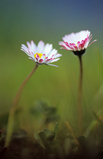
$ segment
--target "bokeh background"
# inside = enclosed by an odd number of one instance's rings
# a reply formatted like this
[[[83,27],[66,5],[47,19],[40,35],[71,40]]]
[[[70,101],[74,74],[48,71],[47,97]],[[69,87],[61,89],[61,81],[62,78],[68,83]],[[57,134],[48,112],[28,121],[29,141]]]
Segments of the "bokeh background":
[[[54,47],[57,51],[63,55],[58,63],[59,68],[41,65],[29,81],[24,89],[21,97],[18,104],[18,108],[20,111],[18,117],[19,122],[19,126],[29,130],[39,130],[41,126],[41,120],[43,120],[44,116],[38,118],[30,114],[30,109],[35,107],[35,103],[38,101],[46,102],[49,107],[57,108],[57,113],[60,117],[60,121],[69,121],[74,129],[77,130],[77,93],[78,87],[79,69],[79,65],[78,58],[73,55],[72,52],[65,50],[60,50],[60,46],[58,44],[59,41],[61,41],[63,36],[72,32],[78,32],[82,30],[90,30],[93,35],[93,40],[96,39],[98,40],[88,48],[86,52],[83,56],[83,69],[84,73],[83,80],[83,110],[84,116],[83,120],[85,129],[93,119],[93,112],[100,113],[102,112],[103,102],[103,57],[102,53],[103,39],[103,0],[35,0],[18,0],[16,1],[12,0],[6,1],[1,0],[0,3],[0,116],[8,114],[14,97],[20,85],[23,81],[26,76],[28,75],[35,65],[33,61],[29,60],[26,54],[20,50],[22,44],[26,44],[26,42],[33,40],[37,44],[41,39],[46,43],[52,43]],[[2,124],[2,120],[0,123]]]

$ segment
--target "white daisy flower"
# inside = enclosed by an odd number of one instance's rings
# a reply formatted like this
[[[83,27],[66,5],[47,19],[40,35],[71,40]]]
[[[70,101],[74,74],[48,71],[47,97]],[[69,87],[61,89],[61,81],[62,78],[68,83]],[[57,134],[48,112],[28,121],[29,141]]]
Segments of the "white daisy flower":
[[[90,42],[92,38],[92,34],[89,33],[91,32],[87,30],[85,31],[86,30],[75,33],[72,33],[68,35],[66,35],[62,38],[63,40],[64,41],[60,41],[59,44],[60,45],[62,46],[61,50],[62,49],[70,50],[74,52],[74,54],[79,55],[79,54],[83,54],[88,46],[90,46],[93,42],[97,41],[95,39],[94,41],[90,43]]]
[[[30,57],[28,58],[32,60],[39,65],[44,64],[58,67],[57,66],[50,63],[55,62],[59,60],[60,58],[58,57],[62,56],[62,55],[58,53],[56,49],[53,49],[52,44],[47,43],[46,45],[43,41],[40,41],[37,46],[36,45],[32,40],[31,43],[27,42],[27,46],[23,44],[22,43],[21,50],[23,51]]]

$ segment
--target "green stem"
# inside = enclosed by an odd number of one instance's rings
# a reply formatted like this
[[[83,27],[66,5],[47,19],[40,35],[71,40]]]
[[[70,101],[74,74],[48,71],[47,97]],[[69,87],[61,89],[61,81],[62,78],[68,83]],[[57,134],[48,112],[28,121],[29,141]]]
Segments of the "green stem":
[[[17,104],[19,100],[19,99],[24,87],[29,79],[35,71],[37,69],[38,65],[37,63],[31,72],[25,79],[19,88],[15,97],[13,101],[12,106],[10,111],[8,120],[7,133],[5,143],[5,147],[8,147],[10,142],[13,131],[14,121],[14,117],[17,106]]]
[[[78,114],[79,126],[80,128],[79,127],[80,131],[80,134],[84,133],[83,132],[83,118],[82,105],[82,88],[83,74],[83,69],[82,60],[82,56],[80,55],[81,56],[77,56],[79,57],[80,69],[80,74],[79,81],[78,94]]]

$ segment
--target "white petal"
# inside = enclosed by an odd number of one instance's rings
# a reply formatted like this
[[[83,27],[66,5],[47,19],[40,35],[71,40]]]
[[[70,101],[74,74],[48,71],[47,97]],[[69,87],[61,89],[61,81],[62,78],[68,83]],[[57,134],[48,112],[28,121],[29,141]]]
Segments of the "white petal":
[[[56,48],[55,50],[54,48],[51,52],[51,55],[55,55],[57,52]]]
[[[23,44],[21,45],[21,49],[23,49],[28,52],[28,48]]]
[[[58,55],[57,53],[54,57],[53,55],[53,58],[57,58],[62,56],[62,55],[58,53]]]
[[[21,50],[23,51],[29,56],[28,48],[23,44],[22,43]]]
[[[43,54],[46,54],[46,56],[49,54],[52,49],[52,44],[49,44],[47,43],[44,48],[43,50]]]
[[[56,67],[59,67],[57,65],[51,64],[46,64],[48,65]]]
[[[98,40],[95,40],[91,42],[88,46],[89,46],[93,43],[97,41]]]
[[[60,40],[59,45],[63,46],[59,49],[61,49],[72,50],[67,46],[65,46],[67,45],[63,42],[61,41]]]
[[[36,45],[32,40],[31,43],[31,52],[36,53]]]
[[[40,53],[42,53],[44,48],[44,42],[42,41],[41,40],[38,44],[37,48],[37,52]]]
[[[29,53],[27,52],[23,49],[20,49],[24,52],[29,56]]]
[[[59,58],[49,61],[49,63],[55,62],[61,59]]]
[[[57,50],[55,49],[54,49],[46,56],[49,58],[53,57],[51,56],[57,54]]]
[[[64,45],[64,42],[63,41],[59,41],[59,45]]]
[[[31,48],[31,44],[27,41],[27,45],[29,49]]]

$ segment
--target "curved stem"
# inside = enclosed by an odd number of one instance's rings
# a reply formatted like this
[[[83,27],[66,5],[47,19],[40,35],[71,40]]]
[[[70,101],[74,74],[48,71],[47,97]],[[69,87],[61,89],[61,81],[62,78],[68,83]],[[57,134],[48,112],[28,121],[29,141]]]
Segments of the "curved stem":
[[[80,74],[79,81],[78,94],[78,116],[79,120],[78,118],[79,122],[80,132],[82,135],[83,131],[83,120],[82,122],[83,118],[82,105],[82,88],[83,74],[83,69],[82,60],[82,56],[80,55],[81,56],[77,56],[79,57],[80,69]]]
[[[19,100],[19,99],[24,87],[29,79],[35,71],[37,69],[38,65],[37,63],[31,72],[25,79],[19,88],[15,97],[13,101],[12,106],[10,111],[8,120],[7,133],[5,143],[5,147],[8,147],[10,142],[11,137],[13,132],[13,129],[14,117],[17,106],[17,104]]]

